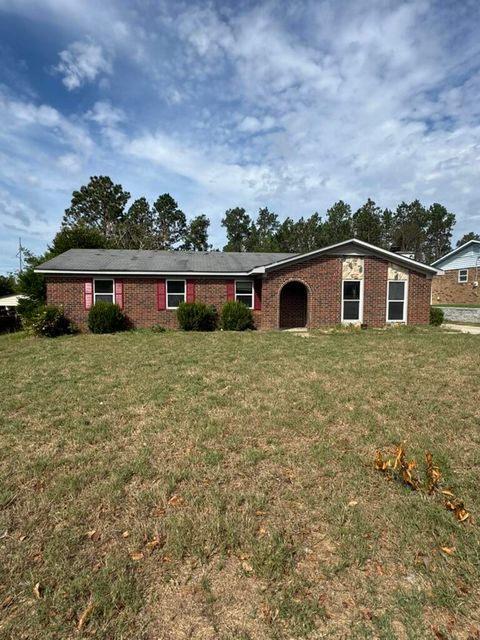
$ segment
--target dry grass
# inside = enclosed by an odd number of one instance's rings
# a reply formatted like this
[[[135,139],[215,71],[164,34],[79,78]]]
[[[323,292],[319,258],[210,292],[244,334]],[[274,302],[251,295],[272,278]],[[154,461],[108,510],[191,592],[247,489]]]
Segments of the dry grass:
[[[192,639],[240,640],[306,638],[480,638],[480,537],[478,532],[480,412],[478,378],[480,351],[477,336],[400,329],[388,331],[313,333],[308,341],[286,333],[200,334],[138,332],[111,336],[75,336],[48,341],[8,336],[0,338],[1,377],[0,528],[0,556],[0,637],[13,638]],[[473,514],[472,521],[460,525],[440,503],[387,480],[371,466],[375,448],[386,450],[405,439],[409,455],[420,459],[430,449],[446,478]],[[442,553],[441,546],[456,547],[453,557]]]

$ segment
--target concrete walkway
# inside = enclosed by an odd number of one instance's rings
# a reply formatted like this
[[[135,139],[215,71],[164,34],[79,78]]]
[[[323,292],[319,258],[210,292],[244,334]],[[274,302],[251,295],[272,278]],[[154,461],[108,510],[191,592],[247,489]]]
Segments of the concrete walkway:
[[[476,334],[480,335],[480,325],[476,326],[472,325],[449,324],[449,323],[441,325],[446,329],[450,330],[457,331],[464,333]]]

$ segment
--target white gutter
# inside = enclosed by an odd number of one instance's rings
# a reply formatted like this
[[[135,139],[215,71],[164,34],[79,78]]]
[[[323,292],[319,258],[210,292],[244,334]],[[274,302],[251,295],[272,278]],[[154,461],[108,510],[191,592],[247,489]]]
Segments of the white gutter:
[[[42,274],[73,275],[77,275],[81,276],[85,275],[100,276],[105,275],[116,276],[162,276],[166,276],[217,277],[245,277],[256,271],[246,272],[201,272],[197,271],[191,272],[183,272],[179,271],[175,272],[165,271],[102,271],[79,270],[41,269],[36,268],[33,272]]]

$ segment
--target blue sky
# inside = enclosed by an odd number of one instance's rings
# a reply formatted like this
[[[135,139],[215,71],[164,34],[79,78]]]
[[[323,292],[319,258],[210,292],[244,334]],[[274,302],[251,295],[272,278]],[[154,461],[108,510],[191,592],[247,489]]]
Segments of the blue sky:
[[[220,220],[226,208],[243,205],[252,214],[265,204],[282,218],[322,213],[338,198],[357,208],[370,196],[383,208],[418,197],[425,205],[438,200],[457,215],[456,237],[469,230],[480,231],[480,8],[477,1],[368,1],[213,2],[89,0],[0,0],[0,273],[15,269],[18,236],[34,252],[42,252],[57,230],[73,190],[86,183],[91,175],[108,174],[136,197],[143,195],[150,199],[169,191],[189,217],[204,213],[212,220],[211,239],[219,247],[225,242]]]

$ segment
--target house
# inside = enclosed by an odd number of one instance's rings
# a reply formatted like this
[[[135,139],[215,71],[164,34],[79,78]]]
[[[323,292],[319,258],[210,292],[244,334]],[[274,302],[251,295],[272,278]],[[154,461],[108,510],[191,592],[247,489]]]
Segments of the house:
[[[431,264],[439,270],[439,274],[434,277],[432,283],[432,304],[480,304],[480,293],[478,284],[480,279],[480,241],[472,239]]]
[[[314,328],[342,323],[362,323],[376,328],[391,323],[428,324],[432,279],[436,269],[399,254],[388,251],[358,240],[350,240],[303,254],[72,249],[40,265],[35,271],[45,275],[47,283],[47,299],[49,304],[63,305],[68,316],[82,328],[86,328],[88,311],[95,302],[100,300],[119,303],[135,327],[147,327],[158,323],[171,328],[177,328],[176,309],[182,301],[198,301],[214,305],[219,311],[227,300],[239,300],[252,309],[257,329],[268,329],[301,327]]]

